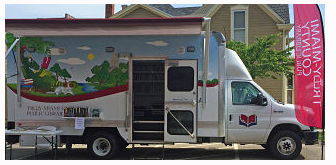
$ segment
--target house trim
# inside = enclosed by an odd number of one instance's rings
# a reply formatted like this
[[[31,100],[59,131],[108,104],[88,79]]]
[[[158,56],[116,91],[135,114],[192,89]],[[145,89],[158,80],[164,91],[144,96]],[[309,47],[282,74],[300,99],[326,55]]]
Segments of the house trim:
[[[285,21],[269,7],[265,4],[258,4],[259,7],[269,16],[276,22],[279,24],[285,24]],[[208,13],[205,17],[211,18],[212,16],[216,14],[216,13],[222,6],[222,4],[217,4],[219,5],[215,5]]]
[[[287,42],[288,38],[288,34],[291,29],[293,28],[293,24],[278,24],[276,25],[279,30],[282,31],[282,38],[283,44],[282,42],[283,46],[282,49],[285,50],[286,50]],[[288,89],[287,78],[283,73],[282,78],[282,102],[286,104],[287,104],[288,93]],[[293,98],[293,95],[292,96]]]
[[[169,14],[155,8],[148,5],[138,4],[135,4],[128,6],[126,9],[122,10],[118,13],[112,16],[111,18],[121,18],[129,14],[137,9],[142,8],[161,17],[167,18],[168,17],[173,17],[173,16]]]
[[[234,12],[237,11],[245,11],[245,44],[248,45],[248,33],[249,25],[248,27],[249,13],[249,6],[247,5],[235,5],[230,7],[231,19],[231,40],[235,39],[234,38]]]
[[[218,10],[222,7],[222,4],[218,4],[220,5],[214,5],[209,11],[206,15],[205,17],[210,18],[216,14]]]
[[[285,24],[285,22],[279,15],[274,12],[271,8],[264,4],[258,4],[259,7],[272,18],[275,22],[283,24]]]
[[[293,28],[294,24],[278,24],[276,25],[279,30],[283,30],[283,29],[288,31],[288,32]]]

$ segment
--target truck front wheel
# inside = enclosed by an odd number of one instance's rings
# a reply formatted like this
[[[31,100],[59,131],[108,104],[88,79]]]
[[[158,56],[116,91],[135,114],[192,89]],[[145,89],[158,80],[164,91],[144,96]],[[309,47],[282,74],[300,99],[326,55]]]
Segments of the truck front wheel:
[[[269,149],[271,153],[275,158],[280,159],[292,159],[296,157],[300,154],[302,148],[302,144],[301,139],[297,134],[291,131],[283,131],[276,133],[272,138],[269,144]]]
[[[118,144],[118,140],[115,135],[105,132],[97,132],[90,138],[87,147],[88,145],[88,149],[95,158],[102,159],[107,159],[115,157],[118,149],[119,148]]]

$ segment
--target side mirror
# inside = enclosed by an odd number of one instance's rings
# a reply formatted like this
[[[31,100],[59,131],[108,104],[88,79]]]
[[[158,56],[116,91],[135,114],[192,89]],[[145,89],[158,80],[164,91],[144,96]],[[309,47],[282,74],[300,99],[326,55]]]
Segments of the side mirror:
[[[267,104],[267,98],[265,96],[264,97],[262,93],[258,93],[257,98],[257,105],[266,106],[267,106],[268,102]]]

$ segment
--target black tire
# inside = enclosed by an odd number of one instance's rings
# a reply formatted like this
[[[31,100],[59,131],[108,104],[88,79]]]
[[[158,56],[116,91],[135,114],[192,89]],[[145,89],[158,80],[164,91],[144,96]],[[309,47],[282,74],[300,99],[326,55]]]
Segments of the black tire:
[[[295,133],[291,131],[281,131],[277,133],[271,138],[269,145],[269,149],[271,153],[275,158],[280,159],[293,159],[299,155],[301,151],[302,147],[302,145],[301,138]]]
[[[110,133],[106,132],[97,132],[91,137],[90,138],[88,141],[87,147],[92,156],[97,159],[110,159],[115,157],[119,149],[118,138],[114,135]]]
[[[128,145],[129,145],[121,136],[119,139],[119,150],[120,152],[125,150]]]
[[[72,148],[72,143],[66,143],[66,148],[67,150],[71,150]]]
[[[262,147],[267,150],[269,149],[269,145],[267,144],[261,144]]]
[[[66,143],[66,147],[65,154],[69,154],[72,148],[72,143]]]

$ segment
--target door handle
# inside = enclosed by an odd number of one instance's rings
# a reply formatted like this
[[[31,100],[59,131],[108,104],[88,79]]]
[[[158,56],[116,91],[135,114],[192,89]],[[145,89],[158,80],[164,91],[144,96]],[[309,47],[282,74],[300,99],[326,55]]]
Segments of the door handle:
[[[232,123],[232,115],[230,113],[229,118],[229,122]]]
[[[196,100],[171,100],[169,101],[165,101],[165,103],[170,104],[168,103],[182,104],[192,104],[192,106],[195,106],[196,104]]]
[[[274,113],[283,113],[285,111],[283,110],[273,110]]]

